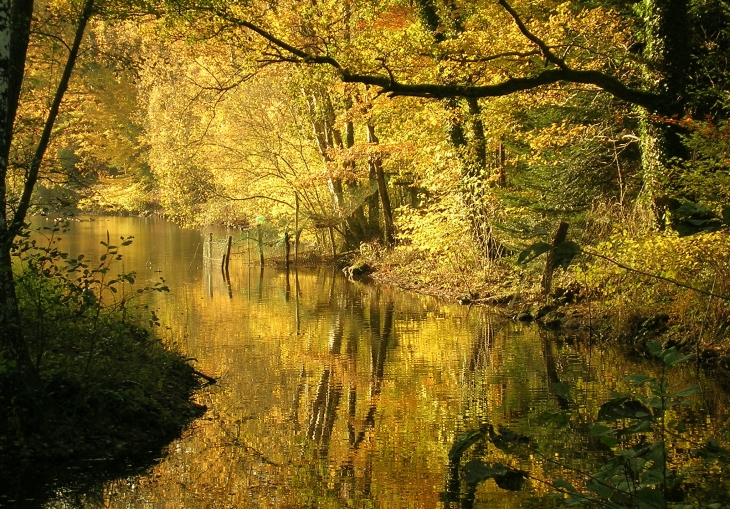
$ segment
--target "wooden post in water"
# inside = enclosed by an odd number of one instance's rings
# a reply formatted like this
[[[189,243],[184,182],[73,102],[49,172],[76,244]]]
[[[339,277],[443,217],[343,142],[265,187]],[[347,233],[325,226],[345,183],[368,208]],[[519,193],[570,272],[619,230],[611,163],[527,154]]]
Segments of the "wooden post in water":
[[[211,232],[209,233],[208,246],[208,258],[212,260],[213,254],[213,233]]]
[[[222,270],[224,270],[227,275],[228,272],[229,264],[231,248],[232,244],[232,236],[228,235],[227,244],[226,248],[225,253],[222,258],[222,262],[221,266]]]
[[[290,235],[287,229],[284,234],[285,259],[285,265],[287,272],[287,277],[290,266]]]
[[[333,259],[334,260],[336,260],[337,256],[337,251],[335,241],[334,232],[334,228],[331,226],[328,227],[329,231],[329,235],[332,249]]]
[[[258,241],[260,257],[260,264],[263,268],[265,262],[264,258],[263,241],[263,234],[261,224],[257,224]]]

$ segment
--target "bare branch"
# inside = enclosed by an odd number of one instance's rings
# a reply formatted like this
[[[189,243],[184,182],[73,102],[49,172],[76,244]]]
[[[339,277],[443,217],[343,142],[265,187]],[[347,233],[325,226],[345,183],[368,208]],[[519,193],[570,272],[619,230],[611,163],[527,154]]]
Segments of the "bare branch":
[[[473,85],[405,84],[392,81],[390,77],[375,75],[350,74],[346,71],[341,71],[341,77],[344,82],[361,83],[379,87],[392,96],[407,96],[443,99],[453,97],[476,98],[497,97],[561,82],[567,82],[594,85],[617,98],[646,108],[653,111],[657,109],[662,101],[662,96],[641,90],[628,87],[616,78],[598,71],[589,70],[555,69],[547,69],[533,76],[510,78],[500,83],[480,86]]]
[[[60,37],[54,34],[46,33],[42,31],[38,30],[32,30],[31,33],[32,35],[36,35],[57,41],[63,46],[65,47],[67,51],[71,51],[71,47]]]
[[[248,201],[258,199],[263,199],[275,202],[286,206],[290,208],[294,209],[294,206],[287,202],[270,196],[262,195],[254,195],[243,197],[235,197],[237,198],[222,194],[218,194],[221,196],[231,201]]]
[[[51,137],[54,124],[59,112],[61,104],[72,74],[87,24],[93,13],[94,0],[87,0],[80,15],[73,43],[70,51],[52,103],[39,141],[36,148],[35,154],[29,166],[21,197],[11,224],[7,230],[11,238],[19,233],[23,226],[30,205],[32,193],[38,178],[40,167]]]
[[[214,14],[234,25],[249,29],[274,45],[290,53],[300,61],[305,63],[322,64],[327,64],[337,69],[341,68],[339,63],[334,59],[328,56],[313,55],[301,49],[295,47],[278,38],[266,30],[245,20],[233,16],[229,13],[215,10]]]
[[[568,67],[564,60],[555,55],[550,49],[545,42],[530,32],[527,28],[517,12],[504,0],[498,0],[498,3],[508,12],[515,22],[523,35],[540,48],[547,61],[551,62],[558,66],[561,70],[568,70]]]

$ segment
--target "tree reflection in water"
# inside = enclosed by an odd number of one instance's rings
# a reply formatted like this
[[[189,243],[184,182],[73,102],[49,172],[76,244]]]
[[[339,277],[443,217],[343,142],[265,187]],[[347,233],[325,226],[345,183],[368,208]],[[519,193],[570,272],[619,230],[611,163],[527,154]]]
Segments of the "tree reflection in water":
[[[172,339],[185,338],[180,344],[188,356],[198,359],[197,369],[220,378],[219,385],[200,394],[209,411],[203,419],[196,421],[186,437],[172,445],[166,458],[147,473],[107,484],[103,491],[104,507],[224,507],[255,508],[344,507],[433,508],[543,506],[547,487],[531,479],[519,493],[500,489],[493,478],[470,488],[463,478],[465,466],[475,460],[524,470],[540,480],[575,475],[553,463],[577,462],[577,468],[589,469],[598,461],[588,428],[599,408],[624,376],[646,368],[607,348],[591,350],[541,333],[536,329],[495,318],[487,310],[460,306],[387,288],[348,282],[332,269],[302,269],[290,273],[270,267],[247,266],[244,256],[233,254],[228,278],[213,270],[208,279],[190,259],[200,239],[198,235],[179,246],[190,244],[190,253],[167,259],[163,275],[173,291],[159,303],[163,331]],[[704,380],[703,399],[687,432],[697,439],[716,433],[728,416],[727,397]],[[134,234],[144,262],[154,244],[155,253],[166,252],[153,242],[178,242],[175,227],[159,223],[164,232]],[[488,423],[499,443],[505,429],[530,437],[537,453],[505,452],[490,439]],[[567,429],[557,430],[541,425],[538,417],[545,412],[562,412],[567,405],[575,415]],[[474,430],[483,436],[462,452],[459,472],[449,454],[460,435]],[[715,414],[707,419],[706,406],[711,406]],[[94,237],[86,232],[77,242]],[[141,264],[140,280],[146,276]]]

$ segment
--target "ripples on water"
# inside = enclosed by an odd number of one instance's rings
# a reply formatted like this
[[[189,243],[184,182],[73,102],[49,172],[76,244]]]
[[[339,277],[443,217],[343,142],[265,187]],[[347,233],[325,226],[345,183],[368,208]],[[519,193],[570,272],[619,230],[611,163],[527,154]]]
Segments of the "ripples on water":
[[[350,282],[331,269],[301,269],[296,273],[248,264],[247,241],[237,234],[228,283],[217,266],[207,269],[202,260],[202,235],[157,219],[104,218],[75,224],[60,246],[73,254],[100,252],[99,240],[134,235],[136,241],[122,252],[124,271],[137,270],[140,282],[153,282],[162,276],[172,291],[156,300],[163,335],[195,359],[198,370],[220,378],[219,385],[205,390],[198,397],[210,410],[170,447],[167,456],[145,473],[108,483],[90,492],[50,502],[49,507],[218,507],[363,507],[408,508],[458,507],[463,486],[449,479],[448,453],[457,435],[485,424],[502,425],[531,437],[541,454],[522,453],[508,456],[483,440],[467,451],[461,462],[477,457],[517,466],[544,480],[574,475],[556,465],[563,462],[591,472],[597,458],[586,427],[624,375],[650,368],[633,364],[612,350],[573,344],[534,328],[500,320],[484,309],[469,308],[389,288]],[[531,479],[522,492],[503,491],[490,480],[478,487],[474,507],[544,507],[545,485]],[[687,436],[701,440],[727,419],[726,397],[704,380],[696,408],[687,410],[695,420]],[[574,418],[570,427],[559,431],[539,425],[538,418],[544,411],[557,411],[566,406],[554,389],[557,382],[570,388]]]

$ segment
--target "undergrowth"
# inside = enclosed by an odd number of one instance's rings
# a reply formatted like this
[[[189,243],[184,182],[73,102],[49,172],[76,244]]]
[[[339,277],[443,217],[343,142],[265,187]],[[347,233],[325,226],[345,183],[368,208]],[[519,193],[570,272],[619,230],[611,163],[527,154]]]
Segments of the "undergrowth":
[[[94,263],[81,256],[71,258],[57,249],[61,226],[55,227],[20,238],[15,252],[16,286],[22,316],[23,330],[34,364],[33,381],[20,387],[12,384],[8,375],[12,367],[0,358],[0,404],[5,410],[5,419],[0,420],[0,457],[6,469],[22,460],[41,461],[86,457],[111,458],[134,453],[154,443],[174,437],[204,409],[191,401],[193,393],[201,385],[194,370],[180,353],[171,350],[159,340],[155,330],[157,318],[143,302],[149,293],[167,291],[163,281],[141,288],[135,288],[135,273],[114,274],[120,248],[131,243],[132,238],[123,238],[117,247],[108,238],[103,242],[106,252]]]
[[[568,268],[555,266],[551,291],[546,294],[541,286],[547,256],[537,256],[550,250],[551,232],[543,232],[538,236],[524,236],[502,231],[499,241],[510,247],[513,254],[494,260],[481,260],[468,233],[453,234],[447,238],[412,228],[401,233],[398,246],[389,250],[376,245],[363,246],[359,257],[377,270],[373,277],[378,281],[468,304],[507,304],[513,317],[524,316],[527,309],[533,316],[546,304],[568,314],[570,324],[609,338],[641,345],[656,338],[692,351],[702,358],[720,360],[730,354],[730,233],[727,226],[715,225],[707,231],[681,236],[675,230],[658,231],[652,227],[643,208],[607,203],[595,205],[580,221],[569,226],[568,241],[577,251]],[[543,249],[533,256],[522,257],[527,263],[518,263],[520,253],[539,244]],[[560,295],[569,289],[569,310]]]

